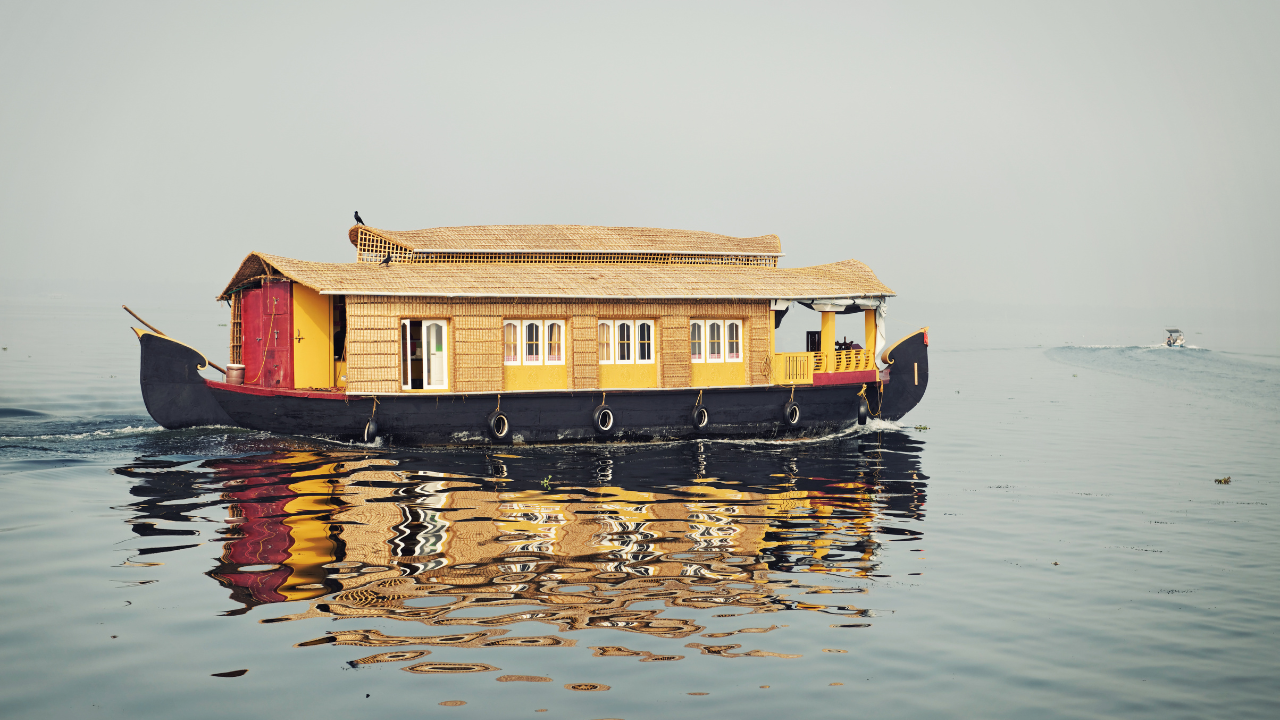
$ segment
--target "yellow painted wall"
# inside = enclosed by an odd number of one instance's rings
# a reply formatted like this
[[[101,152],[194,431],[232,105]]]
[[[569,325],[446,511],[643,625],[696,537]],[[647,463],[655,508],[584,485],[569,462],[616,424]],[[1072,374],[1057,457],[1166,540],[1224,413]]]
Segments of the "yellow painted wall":
[[[531,366],[506,365],[503,372],[504,378],[503,388],[507,391],[564,389],[568,389],[568,374],[567,365],[553,365]]]
[[[293,283],[293,331],[294,383],[296,388],[330,388],[334,386],[333,377],[331,306],[330,298],[300,284]]]
[[[649,364],[632,364],[598,365],[599,387],[603,389],[614,388],[654,388],[658,387],[657,363]]]
[[[341,388],[345,388],[347,384],[346,375],[346,361],[334,361],[334,371],[335,387]]]
[[[691,368],[691,386],[697,387],[702,386],[746,385],[746,362],[727,362],[725,363],[692,363]]]

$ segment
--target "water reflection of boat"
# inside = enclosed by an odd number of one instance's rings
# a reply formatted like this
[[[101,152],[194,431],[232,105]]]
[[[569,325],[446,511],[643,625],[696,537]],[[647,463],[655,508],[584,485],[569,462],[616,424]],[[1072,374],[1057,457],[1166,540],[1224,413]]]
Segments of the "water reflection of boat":
[[[474,457],[484,462],[478,473],[422,469],[432,458],[365,459],[338,454],[284,453],[207,463],[232,517],[219,566],[210,573],[247,610],[259,604],[311,600],[309,610],[273,620],[381,618],[449,629],[445,635],[390,634],[372,629],[343,629],[311,641],[391,648],[427,645],[474,647],[574,645],[573,630],[606,628],[660,638],[685,638],[702,631],[715,613],[751,614],[795,609],[860,619],[868,612],[850,602],[819,603],[820,596],[862,592],[849,583],[877,575],[884,539],[913,540],[919,533],[901,524],[921,515],[925,487],[910,440],[892,433],[882,444],[846,442],[849,460],[827,461],[732,450],[677,446],[622,455],[571,454],[575,485],[545,487],[530,480],[552,468],[564,478],[565,457],[530,458]],[[536,621],[560,632],[544,636],[509,636],[507,626]],[[596,652],[643,654],[614,644]],[[815,600],[797,600],[792,595],[808,590]],[[651,654],[642,660],[678,659]]]

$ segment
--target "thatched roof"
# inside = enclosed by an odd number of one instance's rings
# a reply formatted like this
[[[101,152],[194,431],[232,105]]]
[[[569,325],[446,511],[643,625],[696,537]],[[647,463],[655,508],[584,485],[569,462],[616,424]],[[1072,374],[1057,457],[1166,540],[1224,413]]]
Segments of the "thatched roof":
[[[362,230],[417,252],[444,251],[617,253],[621,252],[711,254],[781,255],[780,238],[776,235],[741,238],[706,232],[649,228],[581,226],[575,225],[506,225],[447,227],[410,231],[391,231],[356,225],[348,230],[351,243],[358,246],[358,233]]]
[[[325,263],[305,261],[254,252],[247,257],[219,299],[226,299],[232,291],[264,275],[283,276],[320,292],[330,294],[454,297],[539,297],[609,299],[822,299],[894,295],[865,264],[852,260],[802,268],[781,268],[754,266],[715,266],[713,273],[699,265],[671,265],[637,266],[601,264],[559,265],[513,263],[393,264],[384,267],[368,263]]]

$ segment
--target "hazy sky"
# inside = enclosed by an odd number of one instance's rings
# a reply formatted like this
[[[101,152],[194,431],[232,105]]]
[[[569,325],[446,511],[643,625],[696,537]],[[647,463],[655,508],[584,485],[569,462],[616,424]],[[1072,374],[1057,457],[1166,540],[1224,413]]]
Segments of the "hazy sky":
[[[144,287],[183,302],[211,302],[247,251],[258,250],[313,260],[352,261],[345,234],[356,208],[371,226],[395,229],[474,224],[553,223],[670,227],[737,235],[780,234],[789,267],[858,257],[901,295],[932,303],[1247,309],[1280,306],[1280,2],[858,3],[204,3],[0,3],[0,197],[5,223],[1,297],[62,291],[119,304]]]

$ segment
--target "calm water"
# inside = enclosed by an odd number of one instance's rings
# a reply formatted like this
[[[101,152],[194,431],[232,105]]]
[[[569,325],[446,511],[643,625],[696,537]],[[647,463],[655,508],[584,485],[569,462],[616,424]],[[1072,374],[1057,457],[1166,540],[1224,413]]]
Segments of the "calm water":
[[[0,712],[6,717],[273,717],[287,711],[318,717],[740,718],[745,717],[1275,717],[1280,714],[1279,481],[1280,364],[1272,357],[1159,347],[947,348],[945,331],[935,330],[931,395],[901,426],[887,423],[823,442],[696,443],[427,451],[343,445],[223,429],[171,432],[158,429],[142,410],[136,387],[136,345],[119,310],[14,306],[5,310],[0,365],[0,607]],[[221,314],[208,313],[195,344],[221,348]],[[182,309],[144,313],[162,328],[182,326]],[[73,340],[53,344],[49,327],[77,326]]]

